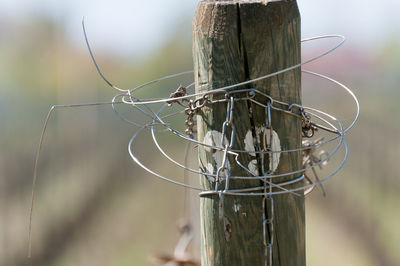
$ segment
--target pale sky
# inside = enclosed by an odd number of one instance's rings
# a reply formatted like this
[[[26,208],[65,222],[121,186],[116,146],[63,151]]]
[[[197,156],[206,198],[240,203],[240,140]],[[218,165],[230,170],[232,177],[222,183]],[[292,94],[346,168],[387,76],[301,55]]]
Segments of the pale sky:
[[[146,53],[156,47],[172,33],[178,25],[183,25],[181,31],[185,38],[191,38],[191,30],[190,19],[194,13],[198,0],[169,0],[165,1],[139,0],[126,1],[122,0],[70,0],[66,1],[48,0],[0,0],[0,16],[6,16],[23,19],[27,14],[40,12],[63,21],[70,38],[79,46],[84,47],[81,25],[81,18],[85,16],[88,33],[91,41],[97,49],[102,49],[121,54],[139,54]],[[304,37],[327,34],[344,34],[351,45],[368,46],[375,45],[391,39],[400,38],[400,0],[382,0],[378,1],[366,0],[297,0],[302,17],[302,33]]]

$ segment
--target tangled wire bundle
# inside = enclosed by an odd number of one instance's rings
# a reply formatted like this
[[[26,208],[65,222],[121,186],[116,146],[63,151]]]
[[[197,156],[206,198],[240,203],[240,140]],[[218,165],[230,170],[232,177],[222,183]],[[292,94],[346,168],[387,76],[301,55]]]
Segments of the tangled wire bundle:
[[[341,46],[345,40],[344,36],[336,35],[328,35],[315,37],[301,40],[307,42],[322,39],[340,39],[336,46],[321,54],[301,63],[261,77],[210,91],[198,93],[191,93],[194,87],[194,83],[172,89],[169,97],[144,99],[137,96],[139,90],[159,82],[187,75],[192,75],[194,71],[188,71],[163,77],[146,83],[132,89],[121,89],[112,84],[102,73],[94,57],[88,41],[84,23],[82,22],[85,37],[91,58],[99,74],[107,84],[122,93],[115,96],[111,102],[54,106],[50,109],[45,122],[36,157],[32,195],[32,203],[30,216],[29,241],[31,246],[31,228],[35,187],[37,176],[38,163],[44,136],[52,111],[57,108],[110,104],[117,115],[125,121],[139,128],[129,142],[128,149],[133,161],[149,173],[161,179],[186,188],[200,191],[200,196],[211,195],[219,195],[221,207],[224,195],[237,196],[260,196],[271,199],[270,209],[273,210],[272,195],[290,193],[298,195],[300,193],[309,194],[318,184],[323,190],[322,183],[340,171],[348,158],[348,145],[344,135],[355,125],[360,113],[358,100],[352,91],[344,85],[329,77],[309,71],[301,70],[304,74],[313,76],[333,84],[341,89],[354,100],[356,110],[353,121],[346,127],[335,117],[321,110],[297,104],[280,101],[254,88],[243,88],[244,85],[250,86],[258,81],[271,78],[291,70],[297,69],[329,54]],[[189,172],[204,176],[215,184],[215,189],[209,190],[167,177],[144,164],[138,156],[140,152],[134,148],[135,142],[141,133],[150,133],[154,144],[158,151],[171,163]],[[259,141],[263,149],[258,151],[253,148],[239,149],[234,149],[235,123],[236,112],[234,105],[242,101],[249,101],[265,109],[265,127],[257,129],[262,137]],[[202,148],[213,154],[221,154],[217,167],[207,165],[198,169],[191,168],[176,161],[160,143],[156,133],[173,134],[185,142]],[[280,148],[279,141],[271,125],[271,114],[272,110],[302,119],[302,135],[304,139],[302,147],[286,150]],[[212,133],[200,140],[196,136],[196,119],[199,113],[216,105],[226,105],[226,119],[221,126],[221,132]],[[303,167],[294,171],[278,174],[274,171],[279,163],[281,154],[303,152]],[[329,160],[336,155],[341,148],[345,149],[340,164],[325,177],[319,178],[315,171],[315,167],[324,165]],[[252,167],[252,163],[246,165],[239,159],[241,154],[246,154],[250,157],[258,154],[262,158],[269,158],[269,170],[260,172]],[[147,122],[142,123],[130,119],[121,113],[116,107],[122,104],[127,105],[147,118]],[[234,179],[248,180],[253,179],[262,181],[265,185],[236,189],[229,188],[229,181]],[[179,115],[184,115],[186,128],[184,132],[173,127],[167,120]],[[234,163],[248,174],[242,176],[230,176],[230,163]],[[330,137],[324,139],[310,140],[318,129],[328,133]],[[335,148],[328,153],[324,151],[316,152],[329,143],[336,143]],[[292,177],[296,177],[283,182],[274,181],[279,177]],[[309,171],[313,172],[315,180],[310,179]],[[228,127],[231,131],[229,141],[227,132]],[[219,214],[223,216],[222,206]],[[222,188],[222,180],[226,184]],[[269,220],[264,216],[264,222]],[[172,109],[177,111],[167,112]]]
[[[149,82],[130,90],[117,89],[124,92],[115,96],[112,102],[114,111],[126,122],[139,127],[129,142],[129,152],[133,160],[141,167],[153,175],[163,180],[188,188],[201,191],[201,195],[212,194],[242,195],[253,196],[293,193],[304,190],[307,195],[315,186],[320,185],[338,172],[346,162],[348,155],[348,146],[345,135],[355,124],[359,116],[359,103],[353,92],[343,84],[329,77],[309,71],[301,70],[305,74],[315,76],[342,88],[354,101],[356,112],[350,125],[345,128],[341,122],[333,116],[323,111],[310,107],[280,101],[254,88],[237,88],[246,85],[284,73],[316,60],[332,52],[342,45],[345,37],[338,35],[329,35],[310,38],[303,40],[303,42],[321,39],[334,38],[339,38],[340,42],[333,48],[324,53],[302,63],[262,77],[207,92],[189,94],[189,90],[194,87],[194,83],[184,86],[180,85],[177,89],[172,91],[169,98],[159,98],[141,99],[135,96],[135,92],[147,86],[164,80],[192,74],[192,70],[160,78]],[[186,142],[201,146],[209,151],[223,153],[233,157],[236,163],[247,172],[249,176],[231,176],[230,179],[269,179],[268,183],[274,187],[274,191],[260,192],[265,187],[252,187],[238,190],[230,189],[216,189],[209,191],[202,188],[179,182],[155,171],[141,161],[134,146],[137,136],[144,132],[149,132],[152,137],[154,144],[161,154],[173,164],[190,172],[203,175],[216,181],[216,187],[218,188],[218,180],[227,179],[222,172],[228,169],[226,162],[216,168],[220,171],[212,172],[205,169],[194,169],[178,162],[170,156],[166,150],[160,145],[156,132],[172,133]],[[241,101],[250,101],[266,110],[266,127],[262,129],[264,136],[263,151],[255,151],[251,149],[243,150],[233,150],[233,133],[229,146],[224,132],[234,119],[234,104]],[[273,150],[274,137],[269,127],[271,110],[282,112],[288,115],[295,116],[302,120],[303,136],[303,146],[295,149],[285,150]],[[239,161],[239,154],[246,153],[250,155],[256,153],[267,154],[272,158],[279,158],[280,154],[285,153],[299,152],[303,152],[303,168],[291,172],[276,174],[271,172],[261,175]],[[196,139],[196,116],[206,108],[210,108],[217,104],[225,104],[227,108],[226,114],[227,120],[221,127],[222,131],[217,140],[213,138],[211,142],[206,137],[202,140]],[[305,172],[309,170],[315,172],[314,168],[325,164],[344,146],[344,156],[340,165],[324,178],[319,178],[315,175],[318,180],[312,181]],[[127,118],[115,107],[120,103],[127,104],[151,119],[148,123],[140,124]],[[172,126],[165,120],[179,114],[183,114],[187,117],[185,121],[186,129],[183,133]],[[317,130],[322,130],[330,134],[330,138],[313,141],[309,140]],[[319,155],[315,153],[317,149],[321,149],[324,145],[337,141],[336,147],[330,152],[321,151]],[[273,183],[273,178],[296,175],[300,176],[292,180],[281,183]],[[175,104],[179,106],[182,110],[167,114],[168,107]],[[304,185],[285,190],[285,186],[296,183]],[[101,73],[90,50],[93,59],[100,74],[106,82],[115,88]],[[267,132],[271,132],[271,141],[268,140]],[[164,104],[158,109],[153,108],[158,104]],[[302,182],[305,178],[308,182]],[[261,97],[265,101],[260,101]]]

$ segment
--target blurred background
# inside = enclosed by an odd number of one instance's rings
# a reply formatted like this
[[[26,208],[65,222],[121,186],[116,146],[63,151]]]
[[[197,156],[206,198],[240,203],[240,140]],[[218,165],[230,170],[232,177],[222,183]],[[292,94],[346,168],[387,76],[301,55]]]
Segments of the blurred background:
[[[143,1],[106,1],[2,0],[0,7],[0,266],[27,265],[28,222],[34,157],[45,117],[51,105],[110,101],[116,93],[99,78],[85,46],[80,20],[85,16],[89,39],[102,70],[118,87],[131,88],[157,77],[192,69],[191,46],[191,22],[198,0]],[[397,104],[400,99],[400,42],[399,1],[325,0],[299,0],[303,37],[327,34],[344,34],[347,38],[346,44],[336,52],[305,68],[336,78],[353,89],[361,104],[361,118],[355,128],[349,133],[350,157],[344,169],[326,184],[327,198],[317,189],[307,200],[307,265],[400,265],[399,193],[400,185],[397,162],[400,151],[400,127]],[[149,256],[155,253],[171,253],[179,237],[176,224],[183,214],[184,190],[156,179],[137,166],[129,157],[127,146],[135,128],[119,119],[108,105],[84,108],[62,109],[55,112],[49,123],[40,163],[33,226],[33,257],[30,265],[119,265],[150,265]],[[317,80],[304,76],[303,89],[304,102],[335,114],[346,123],[352,122],[354,109],[345,94]],[[135,146],[144,162],[170,177],[183,175],[161,157],[151,145],[149,137],[144,135]],[[183,78],[162,83],[142,91],[139,96],[152,97],[167,97],[179,84],[189,82]],[[304,60],[334,45],[334,41],[317,42],[302,45]],[[182,162],[185,147],[176,140],[162,139],[170,144],[167,149]],[[193,256],[198,257],[198,244],[194,243]],[[194,224],[198,220],[197,211],[192,209]],[[192,206],[196,205],[196,193],[192,193]],[[176,126],[183,128],[183,119]],[[130,110],[123,110],[128,116]]]

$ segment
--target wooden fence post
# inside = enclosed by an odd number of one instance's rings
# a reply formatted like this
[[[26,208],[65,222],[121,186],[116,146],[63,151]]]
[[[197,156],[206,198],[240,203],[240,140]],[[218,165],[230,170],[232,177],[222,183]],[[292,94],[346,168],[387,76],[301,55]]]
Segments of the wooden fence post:
[[[199,3],[193,22],[193,51],[196,91],[201,92],[212,90],[269,74],[299,63],[301,59],[300,38],[300,17],[296,1],[292,0],[283,1],[217,0],[207,0]],[[220,221],[219,198],[218,194],[201,197],[201,225],[202,265],[265,265],[265,249],[263,239],[263,216],[262,197],[225,196],[223,208],[224,216]],[[305,266],[305,220],[304,197],[291,194],[274,196],[273,265],[298,266]],[[301,70],[298,68],[268,79],[253,83],[245,88],[255,88],[281,101],[301,104]],[[257,128],[265,127],[265,110],[248,101],[235,102],[233,122],[236,128],[234,149],[245,149],[245,136],[250,131],[254,140],[257,140]],[[301,147],[301,119],[272,110],[272,125],[279,137],[282,150],[286,150]],[[218,132],[222,132],[222,126],[226,118],[226,103],[203,107],[198,116],[198,140],[203,142],[205,137],[211,137],[212,142],[217,142]],[[282,173],[300,169],[302,165],[301,152],[281,153],[280,162],[276,173]],[[200,169],[216,173],[218,162],[215,152],[199,146]],[[260,186],[260,180],[231,180],[230,188],[242,188]],[[231,176],[249,176],[244,170],[236,165],[233,159],[229,157]],[[207,176],[201,176],[202,187],[211,190],[215,189],[215,180]],[[247,166],[255,158],[248,154],[241,154],[239,160]],[[273,180],[278,182],[294,178],[294,176],[287,176]],[[255,150],[262,150],[261,143],[255,142]],[[210,99],[216,99],[225,95],[213,95]],[[260,158],[258,154],[256,166],[260,166]],[[272,215],[268,209],[267,215]],[[265,98],[258,99],[265,102]],[[230,138],[229,131],[226,138]],[[270,231],[267,238],[271,237]]]

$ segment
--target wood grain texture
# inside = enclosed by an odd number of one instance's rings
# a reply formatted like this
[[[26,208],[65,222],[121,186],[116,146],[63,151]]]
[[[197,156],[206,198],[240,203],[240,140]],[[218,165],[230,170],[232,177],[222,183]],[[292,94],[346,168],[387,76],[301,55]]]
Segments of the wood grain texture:
[[[199,3],[193,22],[193,53],[195,72],[196,92],[203,92],[234,84],[280,70],[300,62],[300,17],[296,1],[260,3],[262,1],[203,1]],[[264,250],[262,230],[262,197],[238,197],[226,196],[224,200],[224,221],[219,221],[218,196],[210,196],[201,198],[202,265],[264,265]],[[304,198],[291,195],[275,196],[275,226],[273,265],[305,265],[305,231]],[[249,86],[263,91],[277,99],[291,103],[301,103],[301,70],[297,69],[266,80],[257,82]],[[246,133],[250,130],[255,134],[255,127],[263,127],[265,123],[265,113],[263,109],[248,102],[239,102],[235,104],[233,123],[236,129],[234,149],[245,149],[244,141]],[[280,137],[282,150],[301,147],[301,120],[278,112],[272,112],[273,127]],[[226,118],[226,104],[220,104],[205,108],[198,116],[198,139],[202,142],[207,132],[213,130],[221,132],[223,123]],[[281,173],[301,169],[301,156],[300,152],[282,154],[277,172]],[[212,165],[215,173],[217,166],[213,152],[199,147],[200,168],[206,172],[207,165]],[[232,180],[230,188],[241,188],[260,185],[260,180]],[[229,157],[232,176],[248,175]],[[215,182],[206,176],[201,176],[202,187],[208,189],[215,189]],[[239,159],[245,165],[255,158],[243,153]],[[211,100],[224,97],[224,95],[212,96]],[[256,149],[261,150],[261,143],[256,144]],[[286,180],[294,177],[286,177],[276,181]],[[230,139],[230,129],[226,137]],[[253,111],[253,116],[249,112],[250,107]],[[268,170],[268,161],[264,165]],[[261,163],[257,156],[259,168]]]

